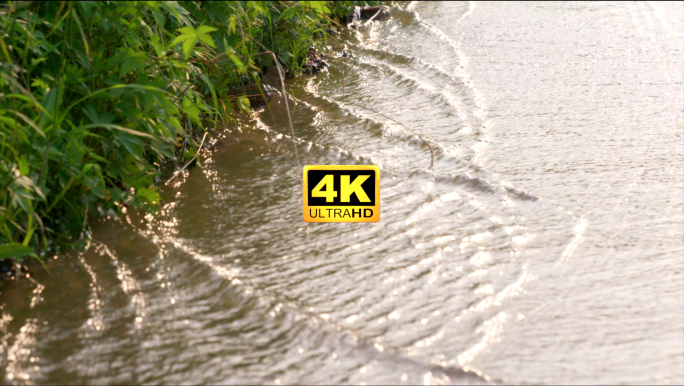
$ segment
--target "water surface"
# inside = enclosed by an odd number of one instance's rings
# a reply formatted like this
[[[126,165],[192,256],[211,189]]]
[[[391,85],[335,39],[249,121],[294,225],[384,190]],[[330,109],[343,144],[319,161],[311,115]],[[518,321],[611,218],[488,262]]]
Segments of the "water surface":
[[[684,6],[680,3],[448,3],[401,3],[392,20],[342,35],[329,54],[330,72],[288,81],[297,105],[291,106],[299,160],[296,156],[283,101],[230,128],[200,164],[162,189],[163,205],[159,215],[93,223],[93,240],[86,251],[50,261],[51,275],[38,270],[30,280],[3,286],[0,295],[0,375],[6,383],[483,383],[684,383],[684,115],[683,88]],[[302,222],[301,164],[375,164],[381,166],[381,221],[373,224],[319,224]]]

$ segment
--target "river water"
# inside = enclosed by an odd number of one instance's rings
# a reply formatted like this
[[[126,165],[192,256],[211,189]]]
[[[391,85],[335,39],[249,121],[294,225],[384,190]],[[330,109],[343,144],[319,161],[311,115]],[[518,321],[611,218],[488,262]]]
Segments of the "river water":
[[[333,45],[329,73],[289,80],[297,157],[282,100],[229,128],[201,163],[162,189],[163,205],[159,215],[93,223],[93,239],[86,251],[50,260],[51,275],[37,269],[31,279],[3,286],[0,296],[0,375],[6,383],[502,383],[684,383],[684,5],[680,3],[448,3],[401,3],[390,21],[343,34]],[[375,164],[381,167],[381,219],[378,223],[348,224],[305,223],[302,219],[302,170],[299,164]]]

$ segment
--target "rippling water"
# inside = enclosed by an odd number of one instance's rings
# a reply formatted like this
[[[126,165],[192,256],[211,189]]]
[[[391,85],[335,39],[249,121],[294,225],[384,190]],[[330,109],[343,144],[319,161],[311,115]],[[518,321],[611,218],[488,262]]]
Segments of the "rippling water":
[[[94,240],[85,252],[51,260],[51,276],[40,270],[29,280],[3,287],[0,296],[0,376],[10,383],[684,383],[684,117],[683,86],[684,6],[680,3],[449,3],[407,3],[393,10],[391,21],[345,34],[330,55],[330,73],[290,81],[296,104],[292,115],[301,164],[376,164],[381,166],[382,218],[374,224],[320,224],[302,222],[301,177],[282,101],[229,131],[202,163],[162,190],[164,202],[160,216],[94,223]],[[343,49],[353,56],[340,58]]]

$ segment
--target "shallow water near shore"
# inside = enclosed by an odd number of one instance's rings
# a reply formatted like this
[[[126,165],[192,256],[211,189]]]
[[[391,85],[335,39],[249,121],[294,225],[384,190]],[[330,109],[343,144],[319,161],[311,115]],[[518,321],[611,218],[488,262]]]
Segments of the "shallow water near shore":
[[[330,72],[288,80],[298,157],[295,153],[284,104],[280,99],[221,138],[198,165],[160,190],[164,202],[159,216],[93,223],[93,240],[87,250],[50,261],[51,274],[37,270],[30,279],[4,286],[0,295],[0,377],[7,383],[301,383],[406,384],[463,383],[684,383],[684,6],[680,3],[448,3],[402,3],[389,20],[341,35],[337,53],[326,53]],[[362,224],[316,224],[302,221],[302,174],[300,164],[373,164],[381,166],[381,221]]]

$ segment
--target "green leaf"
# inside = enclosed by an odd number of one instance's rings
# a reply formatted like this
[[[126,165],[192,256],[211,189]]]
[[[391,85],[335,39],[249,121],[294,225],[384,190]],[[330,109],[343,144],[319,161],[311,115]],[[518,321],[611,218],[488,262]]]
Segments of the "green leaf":
[[[253,1],[249,1],[247,6],[253,8],[256,12],[260,14],[265,15],[268,13],[267,9],[262,6],[259,2]]]
[[[184,27],[177,30],[182,33],[175,38],[172,44],[173,45],[183,42],[183,50],[186,57],[187,58],[196,45],[199,40],[213,48],[215,48],[214,42],[209,33],[217,31],[217,28],[202,25],[197,29],[190,27]]]
[[[156,11],[161,5],[162,2],[160,1],[146,1],[145,3],[151,8]]]
[[[244,65],[240,59],[236,54],[233,48],[229,46],[226,46],[226,53],[233,62],[238,68],[238,72],[242,72],[246,69]]]
[[[33,248],[24,245],[19,243],[14,242],[12,243],[7,243],[0,245],[0,260],[12,258],[20,258],[28,255],[34,252]]]
[[[18,162],[19,170],[21,175],[25,176],[29,174],[29,167],[28,162],[24,156],[20,156],[18,160]]]
[[[88,170],[93,170],[89,173],[84,173],[84,179],[86,183],[92,194],[103,199],[104,195],[105,185],[99,166],[95,164]]]
[[[129,134],[125,132],[118,131],[115,134],[116,139],[122,144],[131,155],[137,159],[142,159],[144,146],[144,142],[138,138]]]
[[[13,191],[10,190],[11,194],[11,200],[12,204],[20,207],[27,213],[31,213],[32,211],[31,203],[34,198],[29,192],[24,189],[18,189]],[[25,177],[19,177],[22,178],[27,178]]]
[[[195,46],[198,40],[197,32],[194,28],[190,27],[184,27],[177,30],[183,34],[176,37],[172,43],[173,46],[181,42],[183,42],[182,48],[186,57],[187,58],[192,50]]]
[[[200,111],[195,104],[191,101],[189,97],[185,97],[182,104],[183,108],[183,111],[191,120],[201,126],[201,122],[199,117]]]
[[[154,49],[157,56],[162,56],[165,50],[158,36],[151,32],[149,33],[150,43]]]
[[[199,35],[199,40],[213,48],[215,48],[215,45],[213,40],[211,36],[207,34],[201,34],[203,35]]]
[[[189,34],[196,35],[196,31],[193,27],[187,26],[189,27],[184,27],[177,30],[181,32],[184,34]]]
[[[197,32],[198,36],[205,35],[218,30],[218,29],[213,27],[207,26],[200,26],[197,30]]]
[[[56,88],[51,89],[45,96],[42,105],[44,108],[44,112],[47,112],[47,114],[44,113],[39,120],[38,125],[44,133],[47,127],[52,124],[54,119],[53,115],[56,111],[56,106],[61,106],[64,89],[63,84],[63,78],[60,78]]]
[[[182,34],[176,37],[172,43],[172,45],[175,45],[188,39],[192,38],[196,36],[196,31],[191,27],[183,27],[178,30],[178,31],[183,33]]]
[[[241,109],[245,111],[249,111],[250,109],[250,104],[249,99],[245,96],[239,96],[237,99],[238,104]]]
[[[147,133],[142,132],[130,129],[122,126],[112,124],[98,123],[90,124],[81,126],[75,129],[76,130],[92,128],[99,127],[103,127],[108,129],[112,129],[121,131],[137,136],[143,137],[154,138],[153,136]]]
[[[16,126],[16,121],[10,117],[0,116],[0,122],[4,123],[5,124],[9,127],[12,128]]]
[[[161,3],[161,7],[171,12],[176,18],[180,22],[182,22],[187,25],[191,24],[191,20],[185,16],[189,14],[189,13],[186,9],[181,6],[177,1],[165,1]]]
[[[291,6],[293,7],[289,7],[282,12],[279,17],[278,20],[288,20],[292,18],[302,10],[303,8],[299,6]]]
[[[320,14],[323,15],[330,12],[330,10],[325,6],[325,2],[323,1],[302,1],[301,3],[306,6],[307,6],[315,11]]]
[[[12,112],[17,116],[23,120],[33,128],[43,137],[45,137],[45,135],[43,131],[29,118],[25,115],[18,111],[10,111]]]
[[[158,206],[160,201],[160,195],[156,191],[156,187],[142,187],[137,189],[136,190],[136,198],[144,203],[149,207],[154,208]]]
[[[229,19],[228,26],[228,32],[232,34],[235,34],[237,23],[237,19],[236,21],[235,15],[231,15]]]
[[[141,72],[145,69],[145,62],[149,60],[149,59],[145,52],[128,47],[119,55],[113,57],[108,61],[119,62],[121,63],[120,73],[119,76],[122,77],[127,74],[134,70]]]
[[[186,59],[188,57],[195,46],[198,40],[197,37],[192,37],[185,41],[182,46]]]

